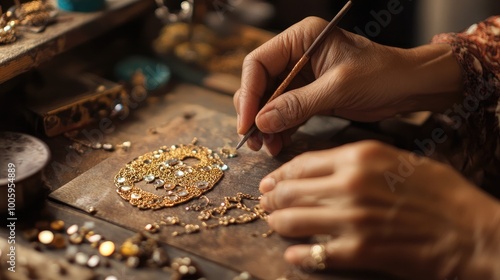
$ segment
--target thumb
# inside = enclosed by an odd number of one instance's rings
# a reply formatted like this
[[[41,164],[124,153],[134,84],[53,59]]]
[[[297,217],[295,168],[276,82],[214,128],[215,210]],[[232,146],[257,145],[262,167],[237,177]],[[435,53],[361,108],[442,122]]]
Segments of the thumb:
[[[319,79],[313,83],[303,87],[286,92],[268,104],[264,106],[256,117],[256,124],[260,131],[270,134],[274,133],[278,133],[302,124],[314,115],[326,109],[325,98],[329,92],[325,87],[317,86],[321,84]]]

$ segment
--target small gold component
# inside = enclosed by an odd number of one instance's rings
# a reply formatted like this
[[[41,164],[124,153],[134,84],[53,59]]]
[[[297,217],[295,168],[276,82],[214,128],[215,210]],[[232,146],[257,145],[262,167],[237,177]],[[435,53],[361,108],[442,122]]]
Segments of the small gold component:
[[[107,257],[111,256],[115,251],[115,244],[111,241],[104,241],[99,247],[99,252],[102,256]]]
[[[122,245],[120,249],[120,253],[124,256],[129,257],[134,257],[138,255],[140,250],[139,246],[129,241],[125,241]]]
[[[54,239],[54,235],[51,231],[45,230],[43,231],[41,231],[38,235],[39,242],[43,244],[48,245],[52,243]]]

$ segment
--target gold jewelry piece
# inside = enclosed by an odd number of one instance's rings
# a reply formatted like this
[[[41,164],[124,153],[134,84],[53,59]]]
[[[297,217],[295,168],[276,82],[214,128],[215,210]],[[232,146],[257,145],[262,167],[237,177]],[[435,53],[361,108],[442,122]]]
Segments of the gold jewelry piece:
[[[200,220],[202,224],[190,224],[182,222],[178,216],[168,216],[159,222],[146,225],[144,229],[151,233],[158,233],[161,226],[178,226],[183,228],[183,231],[176,231],[172,232],[172,236],[178,236],[186,234],[192,234],[197,233],[203,230],[213,229],[220,226],[236,225],[250,223],[258,219],[267,220],[267,215],[259,204],[251,207],[245,205],[244,200],[260,201],[260,197],[256,197],[249,194],[237,193],[237,195],[233,197],[224,197],[224,202],[219,206],[211,208],[207,208],[209,205],[209,201],[206,197],[206,205],[205,209],[195,209],[190,206],[188,210],[199,211],[198,220]],[[232,216],[227,213],[234,209],[240,210],[240,215],[236,216]],[[262,237],[269,237],[274,231],[270,230],[262,235]],[[216,220],[216,223],[208,224],[208,220]]]
[[[222,178],[223,172],[229,168],[223,163],[218,154],[207,148],[195,144],[196,138],[192,144],[184,145],[173,145],[169,147],[164,146],[157,150],[138,157],[121,169],[114,179],[117,193],[125,200],[129,201],[131,205],[136,206],[140,209],[160,209],[164,207],[169,207],[183,203],[200,196],[214,187],[217,182]],[[157,189],[162,189],[163,194],[155,194],[142,189],[135,185],[142,181],[151,184]],[[198,163],[192,166],[185,164],[182,160],[193,158],[200,160]]]
[[[0,44],[7,44],[15,42],[17,39],[16,27],[16,23],[15,21],[10,19],[9,14],[9,12],[5,14],[2,13],[2,9],[0,5]]]
[[[46,3],[46,1],[42,0],[37,0],[25,3],[16,8],[15,14],[18,19],[20,24],[23,25],[34,26],[38,27],[45,26],[55,17],[54,9],[51,5]]]
[[[326,268],[326,258],[327,258],[325,245],[321,244],[316,244],[311,247],[310,252],[310,256],[306,261],[306,267],[315,271],[325,270]]]

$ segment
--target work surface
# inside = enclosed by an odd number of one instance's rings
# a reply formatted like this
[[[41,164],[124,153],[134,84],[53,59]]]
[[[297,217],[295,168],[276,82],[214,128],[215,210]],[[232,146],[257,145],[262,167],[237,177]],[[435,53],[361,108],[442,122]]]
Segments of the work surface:
[[[131,140],[132,146],[128,151],[107,152],[99,150],[89,150],[81,155],[67,148],[72,142],[62,137],[48,140],[54,158],[45,173],[46,182],[51,191],[46,208],[53,219],[64,219],[68,223],[81,223],[94,220],[100,233],[118,243],[134,232],[143,229],[146,224],[157,221],[166,215],[175,215],[196,222],[196,214],[185,210],[185,204],[156,211],[137,209],[118,196],[113,181],[115,175],[129,160],[165,145],[188,144],[196,137],[199,145],[208,147],[216,151],[219,147],[234,146],[239,139],[235,131],[236,120],[231,97],[187,84],[176,84],[167,94],[149,97],[145,103],[134,109],[125,120],[116,120],[105,128],[97,126],[83,130],[78,138],[84,141],[96,141],[116,144]],[[199,264],[207,279],[231,279],[244,270],[259,279],[276,279],[285,275],[290,279],[380,279],[373,276],[347,276],[343,274],[328,275],[308,274],[285,263],[282,257],[285,247],[300,241],[286,239],[274,234],[266,238],[260,235],[270,230],[264,220],[258,220],[249,224],[216,228],[190,235],[172,236],[173,229],[163,228],[159,235],[171,256],[190,256]],[[233,196],[240,192],[258,196],[258,183],[262,177],[296,155],[305,151],[333,147],[346,139],[332,142],[330,137],[344,130],[349,123],[345,121],[328,119],[322,121],[315,120],[298,133],[293,145],[275,159],[262,152],[253,152],[245,147],[240,150],[237,158],[222,159],[229,166],[220,182],[205,195],[215,204],[220,203],[223,196]],[[151,279],[169,276],[163,271],[133,270],[118,264],[113,269],[130,278],[123,279]],[[47,252],[50,257],[62,257],[58,252]],[[86,212],[93,206],[97,211],[94,216]],[[374,136],[367,133],[369,139]]]

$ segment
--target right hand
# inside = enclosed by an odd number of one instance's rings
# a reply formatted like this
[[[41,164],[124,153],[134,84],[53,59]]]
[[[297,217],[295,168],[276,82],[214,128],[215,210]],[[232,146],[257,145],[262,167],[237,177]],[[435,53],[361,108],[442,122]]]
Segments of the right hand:
[[[439,110],[447,106],[460,95],[460,70],[449,45],[429,45],[414,49],[406,50],[380,45],[360,36],[338,28],[333,31],[312,57],[310,62],[293,81],[290,90],[266,105],[259,111],[263,97],[267,93],[274,91],[277,81],[288,73],[328,23],[322,19],[310,17],[293,26],[249,54],[244,60],[241,87],[234,96],[234,103],[238,116],[237,130],[239,134],[245,134],[254,122],[262,133],[255,133],[248,141],[248,146],[253,150],[259,150],[264,143],[271,155],[277,155],[300,125],[316,114],[330,114],[357,121],[376,121],[393,116],[399,113],[421,110]]]

